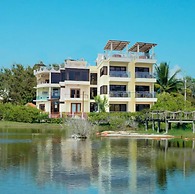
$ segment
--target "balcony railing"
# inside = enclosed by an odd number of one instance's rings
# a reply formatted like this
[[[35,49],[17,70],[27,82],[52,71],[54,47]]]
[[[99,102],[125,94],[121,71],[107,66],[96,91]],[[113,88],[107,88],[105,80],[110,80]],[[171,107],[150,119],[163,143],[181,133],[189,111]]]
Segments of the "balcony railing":
[[[37,85],[42,84],[49,84],[49,80],[45,80],[37,82]]]
[[[145,54],[137,52],[132,52],[130,55],[131,58],[135,60],[136,59],[155,59],[156,57],[155,58],[155,53],[151,54]]]
[[[127,77],[130,77],[130,73],[126,71],[110,71],[110,77],[125,77],[123,78]]]
[[[130,97],[130,92],[126,91],[110,91],[109,94],[110,97]]]
[[[36,96],[36,100],[48,100],[49,98],[49,96]]]
[[[138,98],[156,98],[156,92],[140,91],[137,91],[135,97]]]
[[[153,73],[145,72],[135,72],[135,78],[155,78],[154,74]]]

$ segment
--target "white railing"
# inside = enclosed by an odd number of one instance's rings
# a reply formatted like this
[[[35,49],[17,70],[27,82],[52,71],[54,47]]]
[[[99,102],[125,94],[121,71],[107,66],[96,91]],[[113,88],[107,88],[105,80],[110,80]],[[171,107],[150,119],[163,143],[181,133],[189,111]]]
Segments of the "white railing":
[[[126,91],[110,91],[109,94],[110,97],[130,97],[130,92]]]
[[[140,91],[138,91],[135,93],[135,97],[138,98],[156,98],[156,92]]]
[[[126,71],[110,71],[109,75],[111,76],[109,77],[130,77],[130,72]]]
[[[154,74],[153,73],[145,72],[135,72],[135,78],[155,78]]]

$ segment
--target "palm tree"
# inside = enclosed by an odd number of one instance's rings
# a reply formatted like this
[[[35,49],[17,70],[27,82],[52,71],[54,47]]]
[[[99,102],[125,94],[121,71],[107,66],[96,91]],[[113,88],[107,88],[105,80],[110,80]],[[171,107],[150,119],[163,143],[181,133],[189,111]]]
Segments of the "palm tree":
[[[106,108],[110,105],[108,105],[108,100],[106,96],[103,97],[103,99],[100,95],[96,95],[98,96],[94,97],[94,99],[98,106],[98,111],[101,112],[106,112]]]
[[[170,72],[169,65],[166,62],[160,63],[159,67],[158,65],[155,66],[156,76],[157,81],[155,85],[156,92],[157,91],[161,93],[164,92],[168,92],[168,93],[177,91],[179,86],[181,86],[181,84],[183,84],[182,80],[176,78],[176,77],[181,70],[180,69],[176,70],[176,72],[171,76],[170,77]]]

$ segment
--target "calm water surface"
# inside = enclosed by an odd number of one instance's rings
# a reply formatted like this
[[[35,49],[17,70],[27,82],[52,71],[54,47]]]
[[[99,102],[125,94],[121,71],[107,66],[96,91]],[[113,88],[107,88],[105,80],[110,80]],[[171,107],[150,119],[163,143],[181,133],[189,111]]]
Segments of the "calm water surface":
[[[14,132],[1,129],[0,132],[0,193],[5,194],[38,194],[91,193],[159,193],[194,193],[195,171],[195,144],[193,141],[173,140],[155,140],[120,138],[102,138],[82,141],[68,138],[63,135],[48,133],[50,134],[32,133],[29,131]]]

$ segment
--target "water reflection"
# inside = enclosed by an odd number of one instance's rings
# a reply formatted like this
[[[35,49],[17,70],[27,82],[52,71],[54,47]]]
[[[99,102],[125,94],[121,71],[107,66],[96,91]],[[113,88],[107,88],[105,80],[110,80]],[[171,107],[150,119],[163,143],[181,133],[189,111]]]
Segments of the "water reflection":
[[[157,193],[166,191],[167,193],[175,191],[172,185],[175,184],[173,177],[177,176],[179,184],[184,186],[188,183],[188,189],[190,189],[188,181],[194,181],[195,162],[194,141],[174,140],[159,140],[107,138],[81,141],[67,138],[63,136],[53,135],[43,135],[21,134],[0,134],[0,180],[13,180],[8,183],[6,182],[0,185],[0,189],[5,193],[9,193],[6,189],[8,186],[22,193],[20,190],[25,181],[28,181],[28,187],[32,192],[41,193],[45,193],[48,188],[51,193],[69,192],[80,193]],[[16,185],[15,180],[20,180]]]

